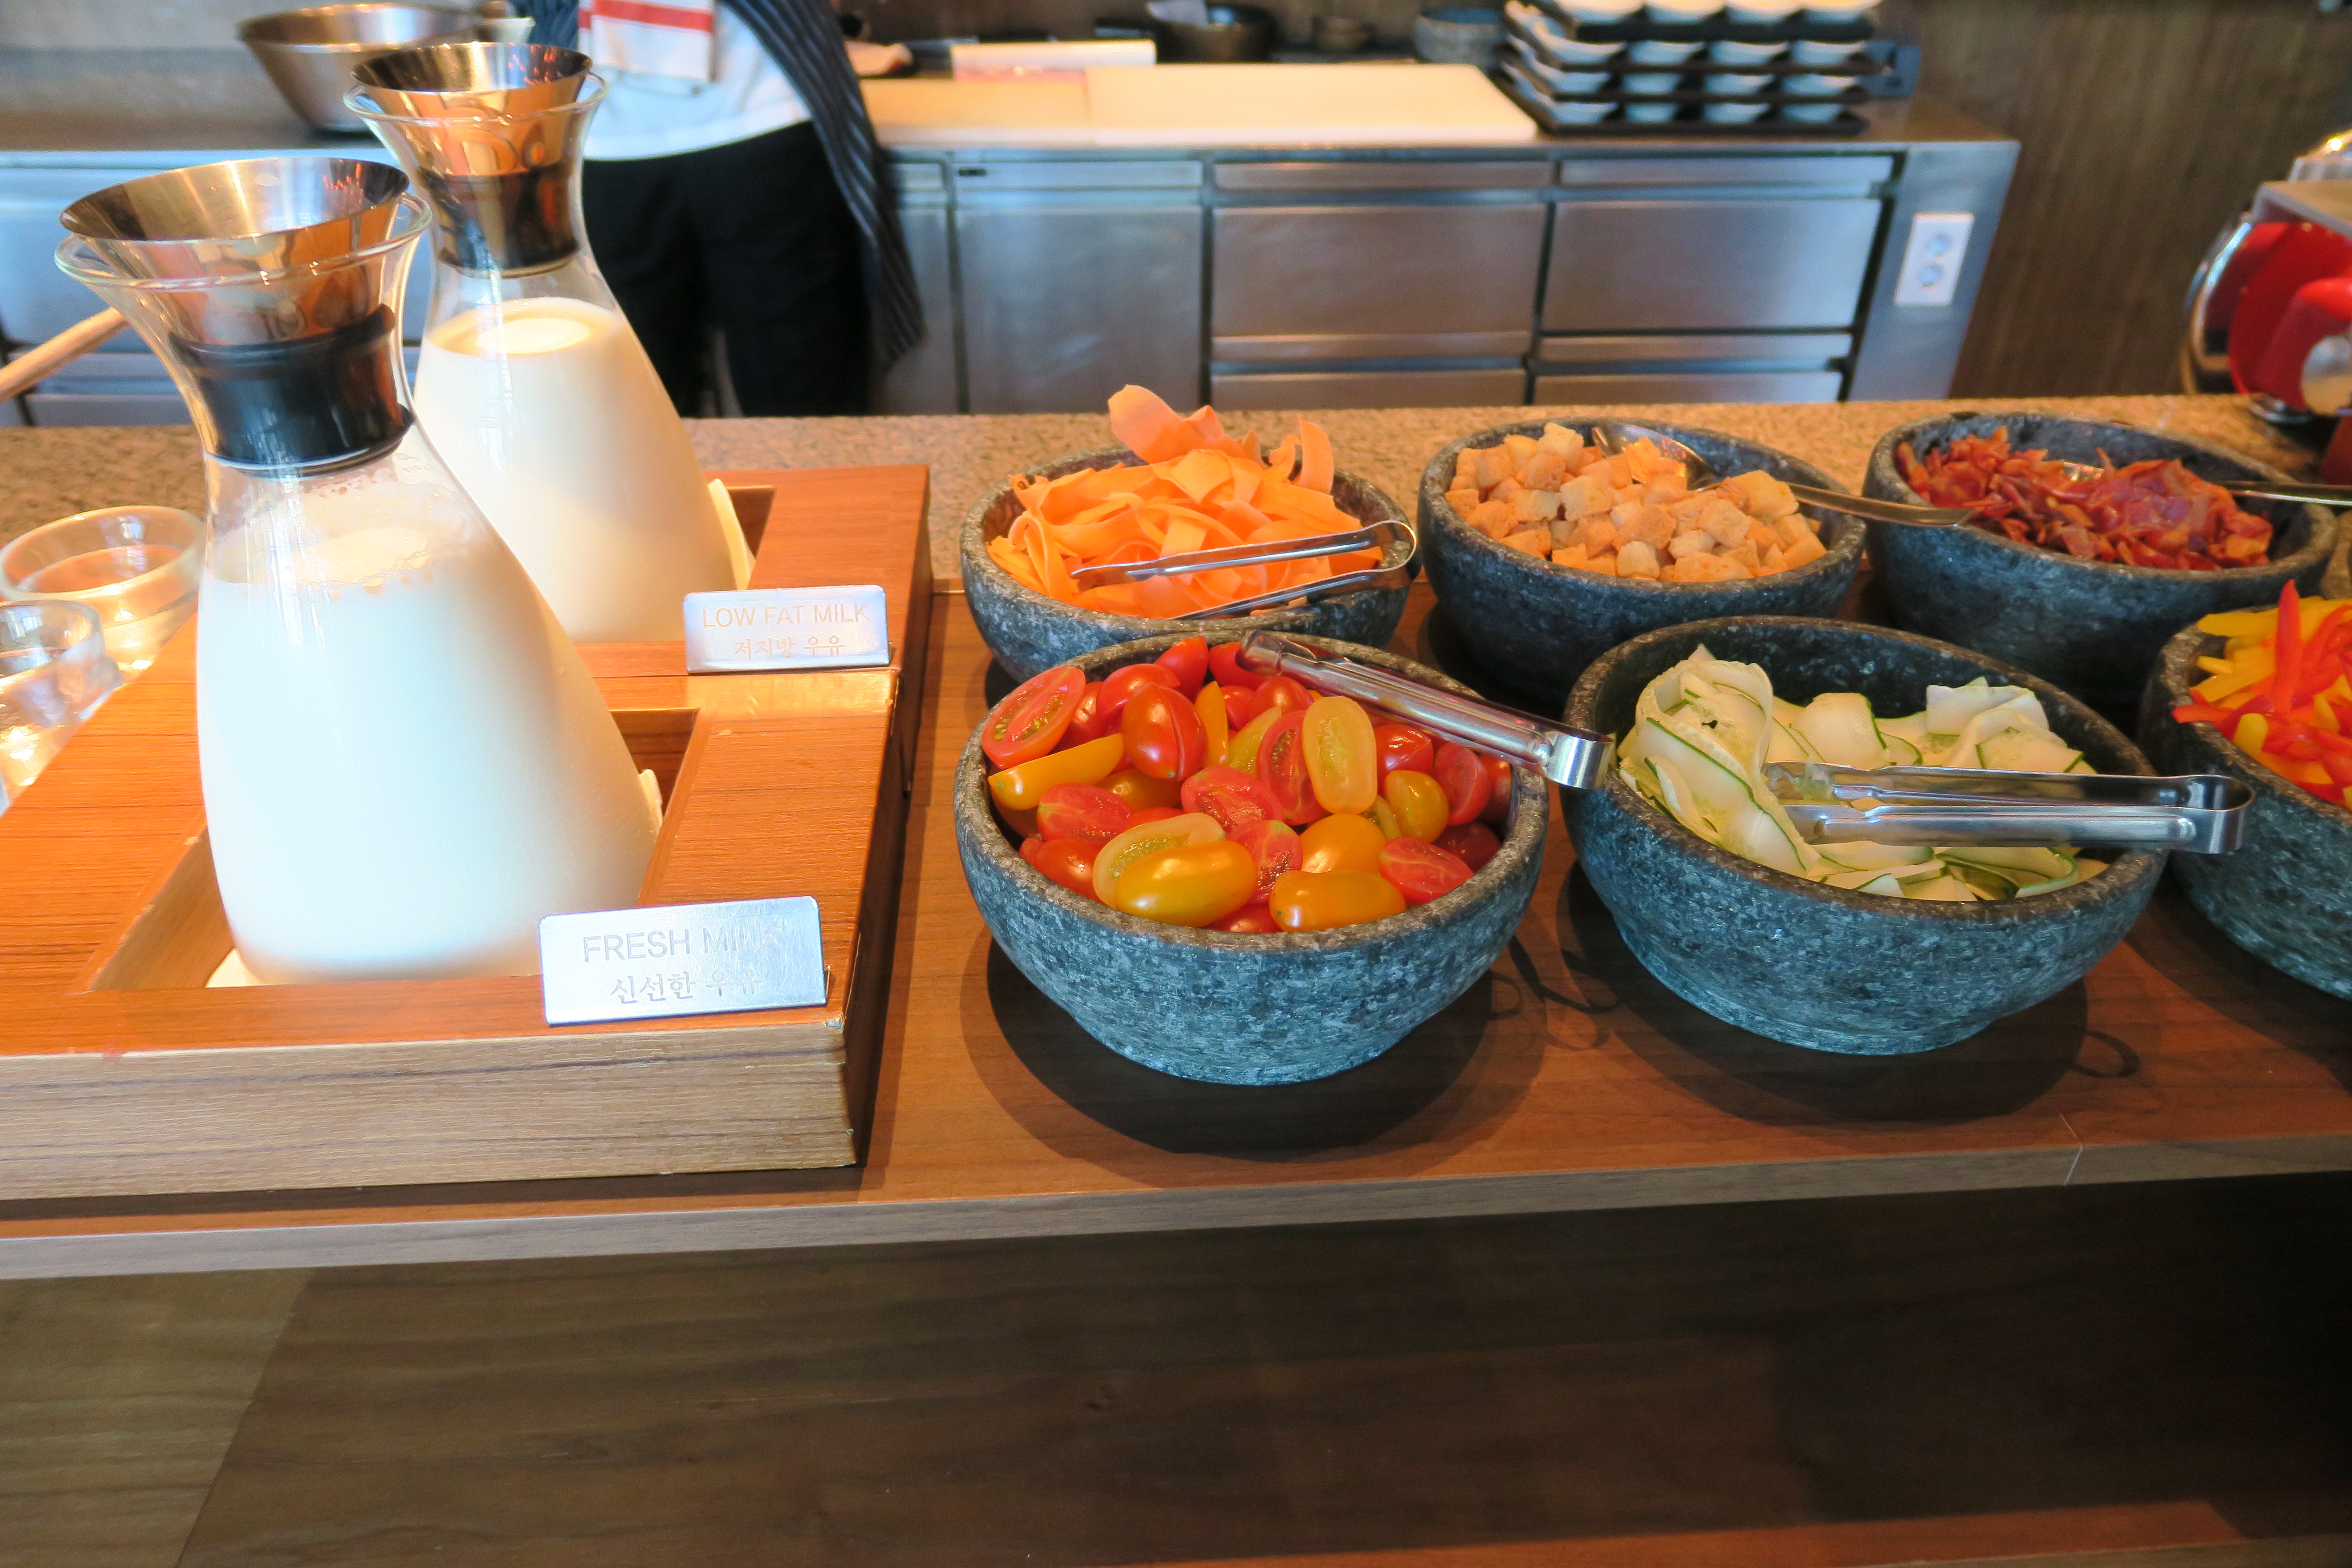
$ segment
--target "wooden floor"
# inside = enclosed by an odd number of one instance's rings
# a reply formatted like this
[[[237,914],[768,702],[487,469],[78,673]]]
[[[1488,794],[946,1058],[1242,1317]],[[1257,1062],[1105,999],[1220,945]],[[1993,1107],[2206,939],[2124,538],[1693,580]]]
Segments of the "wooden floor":
[[[0,1286],[0,1566],[16,1568],[268,1568],[877,1564],[881,1568],[1234,1563],[1361,1568],[1982,1563],[2032,1554],[2103,1567],[2352,1563],[2352,1176],[2329,1175],[1316,1227],[588,1260],[60,1281]]]

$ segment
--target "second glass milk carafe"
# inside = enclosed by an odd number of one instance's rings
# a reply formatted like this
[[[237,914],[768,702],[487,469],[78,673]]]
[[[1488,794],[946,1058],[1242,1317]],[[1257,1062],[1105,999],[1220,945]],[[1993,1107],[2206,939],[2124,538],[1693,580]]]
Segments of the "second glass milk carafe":
[[[59,265],[121,310],[162,359],[191,409],[204,455],[210,513],[196,625],[196,732],[213,866],[237,954],[257,979],[289,984],[528,973],[538,970],[537,922],[547,914],[635,906],[653,847],[656,819],[622,737],[578,654],[512,554],[419,434],[405,400],[396,300],[427,215],[399,171],[360,160],[290,157],[235,162],[156,174],[97,193],[67,208]]]
[[[394,51],[360,67],[348,101],[401,160],[435,212],[434,277],[414,397],[429,438],[529,571],[576,642],[677,641],[685,594],[737,587],[730,543],[686,432],[648,358],[593,264],[578,216],[579,162],[586,126],[604,91],[583,54],[546,46],[448,43]]]

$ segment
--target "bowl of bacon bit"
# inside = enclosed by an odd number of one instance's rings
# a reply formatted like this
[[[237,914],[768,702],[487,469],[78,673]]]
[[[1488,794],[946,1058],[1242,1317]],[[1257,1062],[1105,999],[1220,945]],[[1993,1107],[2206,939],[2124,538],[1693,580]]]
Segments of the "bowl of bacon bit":
[[[2352,997],[2352,922],[2346,914],[2345,877],[2352,863],[2352,599],[2305,598],[2290,583],[2273,605],[2209,615],[2171,638],[2147,685],[2138,737],[2161,773],[2217,773],[2242,780],[2253,789],[2243,847],[2227,856],[2175,855],[2172,862],[2191,901],[2240,946],[2285,973],[2338,996]]]
[[[1969,508],[1979,514],[1970,524],[1943,529],[1871,523],[1869,554],[1899,626],[2011,661],[2111,711],[2131,709],[2168,637],[2201,616],[2273,602],[2287,582],[2315,590],[2336,544],[2336,522],[2323,508],[2232,498],[2219,482],[2284,479],[2283,473],[2235,453],[2126,425],[2019,411],[1942,416],[1897,427],[1881,437],[1872,456],[1864,493],[1888,500]]]
[[[1397,502],[1367,480],[1337,467],[1326,432],[1307,420],[1268,448],[1255,433],[1230,434],[1210,406],[1181,417],[1148,389],[1129,385],[1108,400],[1110,432],[1125,444],[1050,460],[981,500],[966,518],[959,552],[968,605],[996,661],[1019,680],[1105,646],[1223,628],[1277,629],[1381,647],[1393,635],[1402,616],[1418,542]],[[1215,551],[1312,549],[1321,541],[1365,531],[1374,536],[1344,552],[1248,565],[1201,567],[1192,558]]]

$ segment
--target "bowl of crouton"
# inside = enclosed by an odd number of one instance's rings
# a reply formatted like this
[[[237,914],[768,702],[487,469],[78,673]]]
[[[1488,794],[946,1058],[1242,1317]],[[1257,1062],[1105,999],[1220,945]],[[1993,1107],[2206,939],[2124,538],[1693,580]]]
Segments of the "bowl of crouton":
[[[1590,423],[1532,421],[1485,429],[1449,444],[1424,468],[1419,500],[1420,536],[1427,576],[1465,652],[1494,680],[1530,700],[1562,700],[1582,670],[1603,651],[1649,630],[1720,616],[1836,616],[1862,563],[1866,532],[1859,519],[1822,507],[1800,506],[1785,487],[1788,481],[1843,491],[1832,477],[1790,455],[1700,427],[1655,425],[1727,478],[1693,491],[1681,465],[1644,439],[1612,456],[1595,449]]]

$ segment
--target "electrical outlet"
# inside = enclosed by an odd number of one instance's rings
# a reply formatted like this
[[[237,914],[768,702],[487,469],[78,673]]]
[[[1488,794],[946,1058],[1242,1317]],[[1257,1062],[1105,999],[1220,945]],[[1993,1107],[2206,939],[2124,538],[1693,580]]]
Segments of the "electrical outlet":
[[[1901,307],[1946,307],[1953,305],[1973,226],[1973,214],[1917,214],[1914,216],[1895,286],[1893,303]]]

